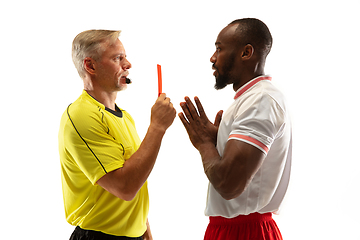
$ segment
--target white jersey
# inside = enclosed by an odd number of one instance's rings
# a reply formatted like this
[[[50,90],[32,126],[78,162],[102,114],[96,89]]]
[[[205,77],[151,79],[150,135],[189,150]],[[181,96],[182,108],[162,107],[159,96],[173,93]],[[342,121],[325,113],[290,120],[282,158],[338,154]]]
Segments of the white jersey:
[[[236,93],[235,100],[229,108],[223,115],[219,128],[217,140],[217,150],[222,157],[228,140],[233,139],[245,142],[254,146],[263,151],[266,157],[262,165],[250,183],[241,195],[231,200],[225,200],[214,188],[210,182],[209,185],[206,210],[204,215],[211,216],[220,216],[228,218],[232,218],[241,215],[247,215],[254,212],[263,213],[271,212],[276,213],[280,206],[288,186],[290,174],[292,149],[291,124],[289,116],[282,93],[272,85],[270,76],[261,76],[250,81],[239,89]]]

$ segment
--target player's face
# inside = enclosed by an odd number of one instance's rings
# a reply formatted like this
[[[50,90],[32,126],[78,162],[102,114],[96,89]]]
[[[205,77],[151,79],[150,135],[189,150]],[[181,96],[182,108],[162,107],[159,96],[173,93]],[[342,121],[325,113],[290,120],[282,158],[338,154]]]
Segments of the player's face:
[[[213,64],[212,68],[215,70],[213,74],[216,78],[215,89],[221,89],[234,82],[235,77],[233,73],[234,66],[235,64],[236,52],[234,49],[233,35],[234,27],[230,26],[223,29],[219,34],[215,44],[216,50],[210,59]]]
[[[126,89],[127,85],[126,82],[126,78],[129,74],[128,69],[132,68],[131,67],[131,63],[126,59],[126,53],[123,45],[118,38],[114,44],[109,44],[109,42],[104,42],[102,47],[106,50],[102,54],[101,58],[98,62],[97,76],[104,90],[111,91],[120,91]]]

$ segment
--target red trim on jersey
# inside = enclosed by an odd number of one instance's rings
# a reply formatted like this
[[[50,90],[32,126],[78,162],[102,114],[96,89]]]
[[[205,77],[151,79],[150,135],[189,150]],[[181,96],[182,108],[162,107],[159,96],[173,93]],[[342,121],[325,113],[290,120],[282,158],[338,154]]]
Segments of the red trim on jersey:
[[[259,141],[248,136],[237,134],[232,134],[228,137],[231,138],[236,138],[248,141],[258,146],[262,149],[267,153],[268,153],[269,149],[267,146]]]
[[[234,98],[235,99],[236,99],[250,88],[256,84],[257,83],[263,80],[267,80],[271,81],[272,77],[266,76],[262,77],[260,77],[255,79],[251,81],[246,85],[245,85],[243,89],[242,89],[238,92],[236,94]]]

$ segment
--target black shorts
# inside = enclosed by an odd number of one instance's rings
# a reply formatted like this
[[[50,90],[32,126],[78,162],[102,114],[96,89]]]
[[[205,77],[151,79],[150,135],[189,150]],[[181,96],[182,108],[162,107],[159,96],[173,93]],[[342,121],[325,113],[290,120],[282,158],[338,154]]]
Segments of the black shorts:
[[[77,226],[72,234],[70,238],[70,240],[143,240],[143,238],[141,237],[131,238],[133,237],[116,236],[107,234],[97,231],[89,230],[85,230]]]

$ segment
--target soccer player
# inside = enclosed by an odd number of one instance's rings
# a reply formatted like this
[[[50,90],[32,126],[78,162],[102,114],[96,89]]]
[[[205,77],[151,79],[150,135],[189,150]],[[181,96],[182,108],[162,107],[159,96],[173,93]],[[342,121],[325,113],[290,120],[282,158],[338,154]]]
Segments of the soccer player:
[[[221,89],[231,84],[235,92],[234,102],[230,106],[226,112],[219,111],[213,125],[208,119],[199,99],[195,96],[195,106],[187,96],[181,104],[183,111],[179,116],[184,125],[195,148],[200,152],[205,173],[209,180],[207,203],[205,213],[211,219],[203,239],[208,240],[282,239],[281,234],[271,214],[278,211],[288,186],[291,162],[291,125],[288,111],[283,95],[271,82],[272,78],[264,73],[265,60],[270,51],[272,44],[272,37],[268,28],[261,20],[250,18],[234,20],[220,32],[215,43],[216,49],[210,60],[213,64],[214,74],[216,80],[215,89]]]

